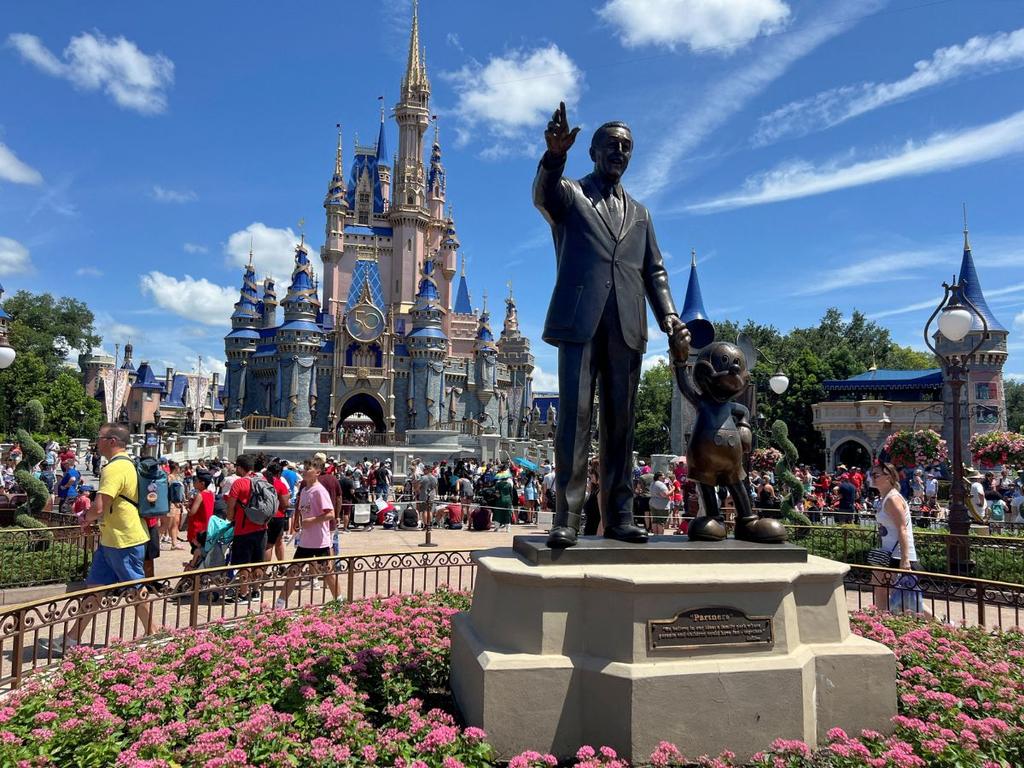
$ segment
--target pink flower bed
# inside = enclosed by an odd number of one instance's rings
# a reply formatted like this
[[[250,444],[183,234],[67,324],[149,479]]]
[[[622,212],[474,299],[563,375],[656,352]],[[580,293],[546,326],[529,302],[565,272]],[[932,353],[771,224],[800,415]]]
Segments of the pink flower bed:
[[[483,731],[458,725],[450,712],[447,686],[450,616],[468,605],[468,595],[445,593],[360,602],[297,614],[265,613],[229,627],[223,625],[175,633],[168,643],[73,652],[53,677],[32,682],[0,703],[0,766],[119,766],[123,768],[243,768],[269,766],[394,766],[398,768],[471,768],[496,764]],[[760,768],[1005,768],[1024,766],[1024,634],[945,627],[916,618],[859,614],[852,621],[857,632],[893,647],[899,662],[900,714],[894,719],[894,734],[829,732],[828,743],[813,751],[803,742],[778,740],[746,764]],[[691,765],[720,768],[740,765],[730,753],[687,760],[676,745],[664,742],[648,759],[657,768]],[[625,768],[612,748],[583,746],[569,764],[577,768]],[[509,761],[509,768],[552,768],[558,761],[541,752],[525,752]]]

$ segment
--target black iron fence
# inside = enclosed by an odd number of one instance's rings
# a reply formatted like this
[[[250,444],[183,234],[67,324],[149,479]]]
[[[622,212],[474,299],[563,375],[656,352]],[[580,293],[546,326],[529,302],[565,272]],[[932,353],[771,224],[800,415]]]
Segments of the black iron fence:
[[[84,578],[89,568],[98,535],[95,529],[83,531],[78,524],[71,526],[32,528],[0,528],[0,589],[32,586],[55,583],[68,583]]]

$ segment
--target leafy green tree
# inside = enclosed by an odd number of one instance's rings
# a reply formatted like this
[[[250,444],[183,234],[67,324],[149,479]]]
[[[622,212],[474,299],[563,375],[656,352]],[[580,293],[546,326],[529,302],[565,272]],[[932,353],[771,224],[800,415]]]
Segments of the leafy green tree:
[[[646,371],[641,378],[636,403],[635,449],[642,456],[648,457],[654,454],[668,453],[670,449],[670,432],[672,388],[675,383],[670,366],[664,362],[660,362]]]
[[[25,429],[18,429],[16,435],[18,441],[22,448],[22,459],[16,467],[15,479],[19,486],[25,491],[28,498],[21,511],[29,514],[36,515],[43,511],[50,494],[45,485],[32,474],[33,470],[45,457],[45,453],[42,448]]]
[[[86,304],[76,299],[65,297],[56,300],[50,293],[38,295],[22,289],[4,301],[4,308],[12,318],[10,325],[10,342],[19,355],[33,353],[43,362],[51,376],[56,376],[73,349],[88,351],[102,341],[95,331],[93,314]]]
[[[1024,428],[1024,383],[1009,379],[1005,379],[1004,384],[1005,405],[1008,429],[1014,432],[1021,432]]]
[[[0,425],[5,435],[16,427],[18,409],[24,410],[26,404],[30,399],[44,396],[48,388],[48,379],[46,367],[42,360],[32,352],[17,350],[17,355],[13,363],[8,369],[0,371]]]
[[[95,437],[102,422],[102,406],[96,399],[88,397],[78,376],[72,371],[65,369],[58,375],[49,388],[45,401],[48,430],[62,436]]]
[[[45,413],[43,405],[39,399],[34,398],[29,400],[25,403],[21,426],[23,426],[29,431],[35,433],[39,432],[43,429],[45,422]]]

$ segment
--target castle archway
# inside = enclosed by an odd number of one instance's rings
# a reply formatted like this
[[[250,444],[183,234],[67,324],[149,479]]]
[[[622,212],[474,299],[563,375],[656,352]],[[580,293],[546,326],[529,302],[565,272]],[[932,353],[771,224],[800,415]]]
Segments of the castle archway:
[[[867,444],[856,438],[848,438],[833,448],[832,469],[844,465],[850,468],[855,467],[866,469],[872,465],[872,453]]]
[[[343,403],[336,422],[335,429],[341,427],[347,419],[357,414],[363,414],[371,421],[375,432],[382,433],[387,432],[387,427],[382,404],[379,399],[367,392],[357,392],[348,397]]]

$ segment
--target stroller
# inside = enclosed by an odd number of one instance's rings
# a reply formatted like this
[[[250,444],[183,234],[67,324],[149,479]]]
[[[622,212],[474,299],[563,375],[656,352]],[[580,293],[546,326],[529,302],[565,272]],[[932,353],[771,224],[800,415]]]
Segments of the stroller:
[[[201,569],[212,568],[226,565],[228,561],[228,556],[233,538],[233,523],[218,516],[211,516],[207,528],[206,539],[203,545],[203,555],[197,567]]]

